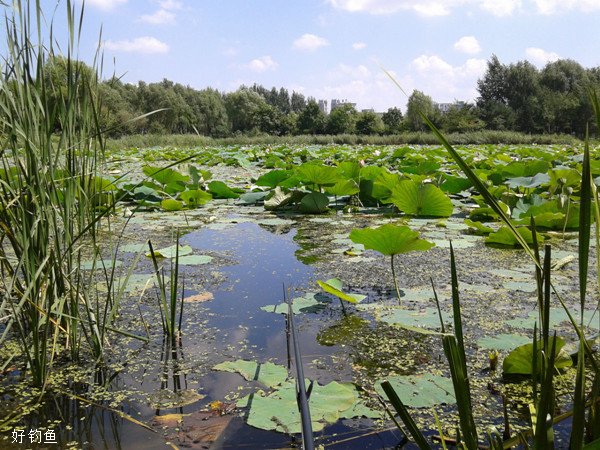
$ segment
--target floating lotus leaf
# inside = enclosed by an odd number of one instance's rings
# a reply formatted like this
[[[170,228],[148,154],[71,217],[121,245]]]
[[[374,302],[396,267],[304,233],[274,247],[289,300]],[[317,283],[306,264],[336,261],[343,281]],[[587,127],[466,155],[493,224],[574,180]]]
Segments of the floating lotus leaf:
[[[501,334],[491,337],[487,337],[481,338],[477,340],[477,344],[480,348],[500,350],[511,350],[517,347],[525,344],[531,341],[531,338],[523,335],[515,334]]]
[[[315,313],[320,311],[326,307],[326,304],[315,298],[315,294],[308,293],[303,297],[299,297],[292,300],[292,308],[293,314],[308,313]],[[284,314],[288,314],[288,304],[284,302],[277,305],[265,305],[259,309],[269,312]]]
[[[82,261],[80,265],[80,269],[85,270],[90,270],[94,267],[97,269],[109,268],[122,266],[122,261],[111,259],[103,259],[101,260],[90,260]]]
[[[327,212],[329,203],[329,199],[326,195],[319,192],[313,192],[305,195],[302,199],[300,203],[300,211],[304,213],[315,214]]]
[[[290,434],[296,434],[301,432],[301,420],[296,401],[296,388],[294,380],[288,380],[278,389],[266,396],[259,393],[255,393],[237,402],[238,407],[250,407],[247,419],[248,424],[260,429],[277,431]],[[313,431],[321,431],[326,425],[335,423],[342,417],[354,416],[363,413],[354,410],[359,401],[358,393],[352,384],[333,381],[324,386],[314,383],[310,398],[310,405],[311,419]]]
[[[419,238],[419,233],[411,230],[408,226],[398,226],[391,224],[387,224],[377,228],[353,229],[350,234],[350,238],[353,242],[364,245],[365,249],[370,249],[378,251],[384,255],[389,256],[416,250],[427,250],[433,247],[435,244]]]
[[[324,291],[350,303],[358,303],[362,301],[367,296],[360,294],[346,293],[342,291],[343,285],[340,279],[333,278],[326,281],[317,280],[317,283]]]
[[[244,377],[247,381],[257,381],[267,387],[273,388],[284,383],[288,376],[287,368],[270,362],[262,363],[258,363],[254,361],[240,360],[235,361],[227,361],[214,366],[212,370],[224,371],[238,373]]]
[[[441,404],[454,404],[456,401],[454,394],[453,384],[451,378],[428,374],[423,375],[399,376],[391,377],[387,379],[393,387],[401,401],[408,407],[419,408],[431,407]],[[381,395],[385,397],[381,384],[384,380],[379,380],[375,383],[377,392]]]
[[[445,180],[440,186],[441,190],[448,193],[452,194],[456,194],[465,190],[469,189],[472,185],[471,181],[467,178],[463,177],[459,177],[443,173],[442,175]]]
[[[128,253],[138,253],[145,250],[145,249],[149,247],[147,243],[140,243],[138,244],[128,244],[124,245],[119,248],[121,252]]]
[[[211,181],[208,185],[208,190],[212,193],[214,198],[223,199],[238,198],[239,194],[235,192],[222,181]]]
[[[494,230],[494,229],[485,225],[478,221],[474,221],[469,219],[464,219],[464,223],[469,226],[469,232],[479,235],[487,235],[495,231]]]
[[[142,292],[145,287],[152,286],[156,276],[152,274],[131,274],[129,277],[123,276],[115,278],[114,283],[114,288],[118,290],[122,289],[123,292],[127,293],[138,294]],[[99,291],[106,291],[107,287],[105,282],[101,282],[96,285]]]
[[[410,180],[404,180],[393,190],[390,199],[399,209],[407,214],[421,216],[447,217],[451,215],[453,210],[452,202],[442,190],[430,183],[420,183]]]
[[[510,352],[503,362],[503,373],[509,375],[531,375],[533,372],[533,343],[529,343],[520,346]],[[556,344],[555,367],[561,369],[571,367],[573,363],[571,357],[563,349],[565,343],[562,338],[556,336]],[[538,371],[541,371],[542,355],[542,342],[538,341],[537,346],[538,356],[537,354],[538,367]],[[549,348],[552,348],[554,337],[549,337]]]
[[[501,168],[498,170],[504,178],[525,177],[531,177],[539,173],[547,173],[551,166],[549,162],[539,159],[533,159],[535,160],[519,161],[512,162]]]
[[[214,259],[210,256],[206,255],[186,255],[184,256],[180,256],[179,261],[179,265],[201,265],[208,264]]]
[[[165,389],[162,389],[152,394],[149,397],[151,407],[157,409],[178,408],[192,404],[204,398],[205,396],[192,389],[173,391]]]
[[[536,322],[539,322],[539,316],[537,312],[532,312],[525,318],[518,318],[507,321],[506,324],[516,328],[520,328],[533,329]],[[552,327],[564,322],[565,323],[569,322],[569,318],[563,308],[550,308],[550,323]],[[585,310],[584,315],[584,324],[591,328],[596,330],[600,329],[600,316],[593,311]]]
[[[269,194],[269,192],[264,192],[250,192],[243,194],[239,197],[238,202],[245,205],[253,205],[265,200],[265,199]]]
[[[175,258],[177,253],[177,246],[175,243],[174,245],[160,249],[154,249],[154,256],[158,258]],[[186,245],[187,246],[179,246],[179,256],[181,257],[189,254],[193,251],[191,247]],[[147,252],[146,256],[150,257],[152,256],[151,252]]]

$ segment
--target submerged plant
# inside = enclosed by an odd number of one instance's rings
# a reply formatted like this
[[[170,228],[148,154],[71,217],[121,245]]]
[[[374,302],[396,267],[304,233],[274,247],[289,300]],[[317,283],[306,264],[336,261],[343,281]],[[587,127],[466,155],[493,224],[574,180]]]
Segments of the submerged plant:
[[[365,248],[375,250],[387,256],[390,256],[390,261],[393,280],[399,303],[401,301],[401,297],[394,266],[394,255],[405,253],[412,251],[425,251],[435,246],[435,244],[426,240],[419,238],[419,233],[411,230],[408,226],[399,226],[391,224],[387,224],[377,228],[353,229],[350,234],[350,238],[354,243],[363,244]]]

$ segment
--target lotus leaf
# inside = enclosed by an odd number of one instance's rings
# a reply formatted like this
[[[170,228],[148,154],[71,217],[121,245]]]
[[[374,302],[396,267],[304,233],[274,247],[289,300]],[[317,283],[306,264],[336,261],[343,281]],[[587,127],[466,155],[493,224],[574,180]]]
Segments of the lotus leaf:
[[[255,183],[258,186],[263,186],[271,188],[275,188],[277,186],[283,181],[289,178],[291,174],[291,171],[283,170],[273,170],[264,174],[257,179]]]
[[[237,198],[239,197],[239,194],[235,192],[230,188],[222,181],[211,181],[208,185],[208,190],[212,193],[214,198],[224,199]]]
[[[359,193],[359,189],[358,185],[355,180],[343,180],[336,183],[335,185],[325,188],[325,192],[330,195],[337,196],[355,195],[355,194]]]
[[[229,361],[218,364],[213,367],[213,370],[232,372],[238,373],[244,377],[247,381],[257,381],[267,387],[273,388],[285,382],[288,376],[287,368],[270,362],[262,363],[258,363],[254,361],[240,360]]]
[[[185,183],[189,182],[189,177],[181,174],[173,169],[169,168],[165,168],[148,166],[143,166],[142,170],[145,175],[153,179],[162,185],[166,185],[170,183],[180,181]]]
[[[343,285],[340,279],[333,278],[326,281],[317,280],[317,283],[324,291],[350,303],[358,303],[362,301],[367,296],[360,294],[346,293],[342,291]]]
[[[292,301],[292,308],[293,314],[308,313],[315,313],[320,311],[326,307],[326,304],[316,298],[314,294],[309,293],[302,297],[294,298]],[[259,309],[269,312],[284,314],[288,314],[288,304],[284,302],[277,305],[265,305]]]
[[[312,162],[303,164],[300,166],[296,167],[295,172],[300,179],[305,183],[309,185],[321,186],[328,185],[333,185],[341,179],[337,168],[317,163]]]
[[[326,195],[319,192],[313,192],[305,195],[302,199],[300,203],[300,211],[312,214],[323,213],[327,211],[329,203],[329,199]]]
[[[208,264],[214,259],[210,256],[206,255],[186,255],[184,256],[180,256],[179,261],[179,265],[201,265]]]
[[[264,202],[264,208],[267,210],[275,210],[283,207],[295,201],[298,197],[297,191],[285,191],[278,186],[272,192],[266,199]]]
[[[443,173],[444,182],[440,186],[441,190],[448,193],[452,194],[456,194],[465,190],[469,189],[472,185],[471,181],[467,178],[454,176]]]
[[[389,256],[416,250],[427,250],[433,247],[435,244],[419,238],[419,233],[411,230],[408,226],[398,226],[391,224],[387,224],[377,228],[353,229],[350,234],[350,239],[356,243],[363,244],[366,249],[376,250],[384,255]]]
[[[154,251],[154,256],[158,258],[176,258],[177,246],[175,243],[174,245],[160,249]],[[191,247],[186,245],[187,246],[179,246],[179,251],[178,253],[180,257],[190,254],[193,251]],[[150,257],[152,256],[151,252],[147,252],[146,256]]]
[[[182,192],[179,196],[186,204],[189,207],[193,207],[203,205],[212,199],[212,195],[200,189],[194,190],[189,190]]]
[[[265,200],[265,199],[270,193],[261,191],[259,192],[249,192],[241,195],[238,200],[238,203],[245,205],[253,205]]]
[[[520,245],[519,242],[507,226],[502,226],[498,231],[489,234],[485,242],[489,244],[493,244],[501,246],[516,247]],[[517,227],[517,231],[525,240],[529,244],[533,244],[533,238],[532,231],[525,227]],[[537,233],[537,238],[538,242],[543,242],[544,238],[541,234]]]
[[[358,181],[360,177],[361,167],[359,163],[355,161],[343,161],[338,164],[338,170],[341,176],[342,177],[348,180]]]
[[[532,362],[534,358],[533,351],[533,343],[529,343],[520,346],[510,352],[503,362],[503,373],[507,375],[531,375],[533,372],[533,366]],[[563,349],[565,342],[562,338],[556,336],[555,359],[555,368],[562,369],[572,366],[572,359]],[[541,371],[542,355],[542,343],[538,340],[537,347],[538,351],[537,360],[539,365],[537,371]],[[549,348],[552,348],[554,337],[549,337]]]
[[[410,180],[406,180],[401,182],[392,192],[390,199],[399,209],[407,214],[421,216],[446,217],[450,216],[453,210],[453,206],[449,198],[437,187],[430,183],[420,183]]]
[[[430,407],[441,404],[452,404],[456,402],[452,380],[448,378],[430,374],[422,374],[424,375],[398,376],[387,378],[403,403],[408,407],[419,408]],[[375,383],[376,391],[381,395],[385,395],[380,385],[383,380],[379,380]]]
[[[550,184],[550,176],[545,173],[537,173],[536,175],[529,177],[520,177],[510,178],[506,180],[506,184],[511,188],[535,188],[540,186]]]
[[[177,200],[171,199],[165,199],[161,201],[161,207],[166,211],[178,211],[182,209],[183,209],[183,203]]]
[[[511,350],[517,347],[525,344],[531,341],[531,338],[529,337],[517,334],[500,334],[492,337],[488,337],[477,339],[477,344],[480,348],[502,350]]]
[[[94,267],[97,269],[109,268],[122,266],[122,261],[111,259],[102,259],[94,261],[92,260],[82,261],[80,265],[80,269],[85,270],[90,270]]]
[[[487,235],[495,231],[494,230],[494,229],[485,225],[478,221],[474,221],[469,219],[464,219],[464,223],[469,226],[469,232],[479,235]]]

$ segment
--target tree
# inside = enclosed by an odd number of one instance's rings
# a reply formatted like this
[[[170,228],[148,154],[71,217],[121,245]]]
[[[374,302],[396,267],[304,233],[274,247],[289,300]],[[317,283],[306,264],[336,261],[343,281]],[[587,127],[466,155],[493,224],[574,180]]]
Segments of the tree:
[[[440,120],[440,125],[442,129],[448,132],[455,132],[462,133],[476,131],[485,127],[484,123],[478,116],[476,108],[471,104],[467,104],[460,106],[455,104],[451,106],[448,111],[441,115]]]
[[[321,134],[325,131],[326,117],[315,100],[311,100],[301,112],[299,113],[297,123],[297,132],[301,134]]]
[[[396,134],[402,132],[403,122],[403,115],[400,109],[396,107],[392,107],[387,110],[382,116],[382,120],[385,126],[385,132],[389,134]]]
[[[509,89],[508,78],[508,68],[501,63],[496,55],[492,55],[491,59],[487,62],[487,69],[483,78],[478,80],[477,85],[477,89],[480,95],[477,100],[476,104],[481,118],[485,123],[487,128],[501,130],[512,129],[515,120],[513,111],[508,105],[507,93]]]
[[[384,124],[381,117],[375,113],[371,111],[365,111],[358,114],[358,117],[355,125],[356,133],[366,135],[381,134],[384,130]]]
[[[294,91],[292,94],[290,101],[291,111],[294,112],[299,113],[303,111],[306,107],[307,106],[307,102],[304,96],[304,95],[301,94]]]
[[[218,137],[226,136],[229,132],[229,121],[223,97],[219,92],[210,88],[197,91],[193,90],[189,97],[189,101],[192,102],[192,108],[194,112],[194,125],[199,133],[207,136]]]
[[[331,111],[327,120],[327,133],[332,134],[347,134],[354,133],[357,116],[357,112],[353,106],[349,104],[344,104],[337,107]]]
[[[522,61],[515,64],[511,64],[508,69],[507,77],[507,81],[509,88],[505,94],[508,106],[514,111],[514,126],[516,130],[529,133],[535,133],[540,131],[541,127],[541,115],[539,73],[535,66],[526,61]]]
[[[259,129],[258,119],[260,115],[260,111],[265,109],[268,105],[262,96],[256,92],[252,90],[242,86],[237,91],[229,93],[225,96],[225,106],[230,123],[232,132],[248,132],[255,131]]]
[[[437,121],[437,111],[434,107],[432,98],[426,95],[422,92],[414,89],[408,100],[407,106],[406,119],[408,126],[411,131],[422,131],[428,128],[420,115],[423,114],[434,122]]]

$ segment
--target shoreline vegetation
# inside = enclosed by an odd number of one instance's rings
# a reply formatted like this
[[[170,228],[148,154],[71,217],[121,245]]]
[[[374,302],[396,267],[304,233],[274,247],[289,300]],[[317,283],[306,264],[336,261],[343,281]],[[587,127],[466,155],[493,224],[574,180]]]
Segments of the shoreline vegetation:
[[[362,145],[439,145],[439,140],[432,132],[407,132],[402,134],[386,135],[360,135],[352,134],[276,136],[267,134],[243,135],[221,138],[192,134],[141,134],[129,135],[118,138],[107,138],[106,143],[107,150],[114,150],[126,148],[171,147],[189,147],[243,145],[327,145],[333,144]],[[583,144],[583,140],[573,135],[559,134],[529,134],[510,131],[500,131],[486,130],[477,132],[463,133],[452,133],[445,135],[449,143],[456,145],[482,145],[486,144],[503,145],[548,145],[555,144],[574,145]],[[591,141],[592,146],[598,142]]]

